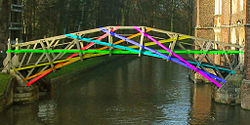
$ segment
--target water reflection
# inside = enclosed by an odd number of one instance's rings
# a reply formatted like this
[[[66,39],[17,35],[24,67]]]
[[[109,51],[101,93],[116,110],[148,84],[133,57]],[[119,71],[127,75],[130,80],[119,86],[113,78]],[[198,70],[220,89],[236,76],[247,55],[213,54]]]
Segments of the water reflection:
[[[224,125],[222,124],[231,125],[249,125],[250,121],[250,111],[242,110],[240,106],[230,106],[224,105],[212,104],[212,115],[213,119],[208,121],[209,124],[213,124]]]
[[[67,125],[72,124],[77,125],[88,124],[92,125],[135,124],[171,125],[206,124],[240,124],[242,125],[250,123],[250,112],[241,110],[239,106],[235,107],[215,104],[211,102],[211,89],[209,85],[198,85],[194,86],[188,79],[188,70],[176,64],[148,57],[138,58],[123,58],[101,67],[98,67],[87,72],[78,72],[61,80],[57,81],[60,86],[55,91],[51,93],[51,96],[45,97],[38,102],[28,105],[20,105],[14,106],[5,111],[0,114],[0,123],[8,125],[23,125],[32,124],[36,125],[44,124]]]
[[[56,118],[56,102],[55,104],[54,100],[45,100],[41,102],[38,105],[38,107],[39,109],[37,114],[40,120],[44,123],[49,124],[53,124]]]
[[[78,119],[89,124],[99,124],[103,123],[108,124],[127,124],[131,123],[136,124],[138,123],[143,124],[163,124],[167,123],[180,124],[188,124],[190,108],[190,85],[187,79],[186,69],[181,68],[177,65],[171,63],[167,64],[167,62],[145,57],[140,59],[135,59],[124,65],[108,65],[97,72],[99,74],[94,74],[88,73],[87,76],[83,73],[81,78],[85,80],[78,80],[74,86],[69,87],[76,94],[67,91],[68,87],[63,87],[65,93],[58,93],[63,101],[67,101],[65,97],[66,95],[70,97],[75,100],[87,100],[80,103],[86,108],[82,112],[85,116],[86,119]],[[80,92],[84,93],[79,97],[74,95],[80,93],[76,90],[80,88]],[[119,61],[118,64],[123,63],[123,61]],[[67,105],[67,107],[72,107],[72,105]],[[169,70],[174,70],[173,72],[169,72]]]
[[[201,124],[207,124],[207,121],[211,118],[213,120],[214,120],[214,116],[210,117],[212,115],[210,114],[211,108],[211,90],[212,92],[210,85],[194,85],[193,92],[192,108],[191,117],[190,123],[194,125]]]

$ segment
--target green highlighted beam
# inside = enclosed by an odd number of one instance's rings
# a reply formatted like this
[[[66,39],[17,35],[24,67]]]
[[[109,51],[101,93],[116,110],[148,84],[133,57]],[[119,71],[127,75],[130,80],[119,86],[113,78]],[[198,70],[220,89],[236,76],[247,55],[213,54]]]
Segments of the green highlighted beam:
[[[48,52],[53,53],[80,53],[78,52],[86,53],[90,53],[107,54],[111,53],[114,54],[138,54],[138,53],[130,51],[116,50],[110,50],[112,51],[108,50],[9,50],[6,52],[11,53],[50,53]],[[204,64],[199,64],[195,62],[189,61],[188,62],[194,65],[197,65],[201,67],[209,68],[223,71],[233,74],[235,74],[235,71],[232,70],[219,67],[215,67],[210,65]],[[167,51],[163,50],[159,50],[159,52],[164,53],[168,53]],[[185,53],[186,51],[174,51],[177,53]],[[200,51],[192,51],[194,52],[202,52]],[[191,52],[191,51],[187,51],[189,52]],[[234,51],[233,51],[234,53],[236,52]],[[207,51],[210,52],[212,51]],[[239,50],[238,53],[240,52]],[[226,52],[228,52],[227,50]],[[59,63],[58,61],[57,63]]]
[[[137,54],[139,53],[129,51],[119,50],[88,50],[34,50],[28,49],[24,49],[22,50],[8,50],[5,52],[10,53],[104,53],[121,54]],[[174,51],[175,53],[182,54],[244,54],[244,51]],[[164,53],[169,54],[167,51],[163,50],[156,50],[160,52],[160,53]]]

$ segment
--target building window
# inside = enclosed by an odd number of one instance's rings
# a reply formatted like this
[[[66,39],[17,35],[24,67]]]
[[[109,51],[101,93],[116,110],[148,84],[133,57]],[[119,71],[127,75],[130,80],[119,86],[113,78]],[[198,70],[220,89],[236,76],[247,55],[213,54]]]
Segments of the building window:
[[[244,5],[244,0],[240,0],[240,11],[243,11]]]
[[[215,0],[215,15],[221,15],[222,13],[222,0]]]
[[[232,0],[232,14],[238,13],[237,12],[238,0]]]

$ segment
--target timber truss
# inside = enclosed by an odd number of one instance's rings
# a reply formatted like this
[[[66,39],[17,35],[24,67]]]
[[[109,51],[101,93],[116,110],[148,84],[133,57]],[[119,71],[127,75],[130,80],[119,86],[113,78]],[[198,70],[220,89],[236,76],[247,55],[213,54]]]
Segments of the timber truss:
[[[114,47],[104,46],[97,44],[90,45],[85,41],[71,38],[62,35],[21,43],[12,44],[8,43],[8,50],[34,50],[34,53],[7,53],[7,57],[4,61],[4,72],[8,72],[14,74],[25,83],[45,73],[48,73],[66,65],[77,61],[100,56],[115,54],[116,49]],[[192,50],[209,52],[210,51],[223,51],[238,50],[243,51],[244,47],[236,44],[227,43],[206,39],[196,37],[149,27],[143,26],[139,26],[140,29],[150,35],[173,51],[180,50],[188,52]],[[226,53],[222,54],[217,54],[201,53],[199,54],[188,53],[180,55],[195,66],[205,71],[213,74],[223,79],[227,80],[237,71],[238,71],[243,64],[242,54],[230,54]],[[109,34],[102,36],[104,33],[98,28],[77,32],[70,34],[92,39],[97,39],[103,42],[120,45],[144,51],[142,47],[135,46],[123,40],[114,37]],[[144,34],[139,33],[131,26],[120,26],[115,30],[116,26],[108,26],[103,28],[114,32],[139,43],[145,46],[149,46],[155,49],[160,49],[160,47],[145,37]],[[94,51],[91,53],[84,53],[86,52],[76,53],[73,57],[71,53],[49,53],[50,50],[83,50],[82,48],[90,50],[108,50],[110,53],[97,53]],[[42,50],[47,51],[44,53],[35,53],[35,50]],[[139,57],[143,53],[137,53]],[[168,52],[164,54],[171,56]],[[165,51],[158,50],[163,53]]]

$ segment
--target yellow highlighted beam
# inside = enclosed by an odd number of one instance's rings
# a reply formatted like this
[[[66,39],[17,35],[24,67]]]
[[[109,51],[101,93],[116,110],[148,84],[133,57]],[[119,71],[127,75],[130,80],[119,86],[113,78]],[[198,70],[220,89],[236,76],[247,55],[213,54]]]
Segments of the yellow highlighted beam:
[[[177,39],[177,38],[170,38],[171,39],[162,40],[158,41],[161,43],[172,42],[177,40]],[[150,43],[145,43],[144,46],[149,46],[156,45],[156,43],[154,42],[148,42]],[[178,37],[178,38],[178,40],[182,40],[190,38],[189,36],[180,36],[182,37]],[[138,48],[140,47],[136,46],[132,45],[134,46],[128,46],[131,48]]]
[[[54,67],[51,67],[51,68],[40,72],[36,74],[31,76],[24,79],[24,81],[26,81],[40,75],[49,71],[52,70],[62,67],[69,64],[77,61],[81,59],[83,59],[79,57],[74,57],[76,58],[72,58],[69,60],[66,59],[57,61],[57,63],[60,63],[60,61],[65,63],[59,65]],[[83,58],[89,58],[103,55],[108,55],[106,54],[85,54]],[[14,70],[22,70],[38,67],[37,65],[33,65],[31,66],[24,67],[13,69]],[[140,35],[141,35],[141,33],[137,33],[130,36],[126,38],[128,39],[131,39]],[[124,40],[120,40],[116,42],[113,44],[118,44],[124,42]],[[110,47],[106,46],[98,49],[96,50],[103,50],[108,48]],[[150,32],[148,31],[152,30],[151,26],[150,28],[148,28],[147,27],[146,32]],[[49,63],[46,64],[48,65],[51,63],[47,64]],[[67,62],[64,61],[69,61]],[[42,64],[37,64],[40,65]],[[52,63],[54,63],[53,61]]]
[[[89,58],[102,55],[108,55],[106,54],[85,54],[83,58],[78,57],[67,59],[60,60],[51,62],[50,64],[50,62],[34,65],[23,67],[17,68],[12,70],[18,71],[20,70],[24,70],[28,69],[42,66],[49,65],[52,63],[53,64],[65,62],[68,64],[69,64],[84,58]],[[176,38],[169,38],[171,39],[163,40],[162,40],[158,42],[164,43],[174,41],[178,39]],[[148,43],[145,43],[145,47],[146,46],[156,45],[156,43],[152,42]],[[139,33],[132,35],[129,37],[127,38],[130,39],[140,35],[140,33]],[[181,40],[189,38],[188,36],[182,36],[184,37],[179,37],[178,40]],[[106,46],[98,49],[96,50],[103,50],[110,47]],[[122,42],[124,42],[124,40],[120,40],[116,42],[113,44],[118,44]],[[128,46],[131,48],[140,48],[137,46]],[[67,62],[68,61],[70,62]]]
[[[99,56],[106,55],[108,54],[90,54],[92,55],[88,55],[81,57],[76,57],[68,59],[61,60],[57,61],[54,62],[60,63],[62,63],[57,65],[56,66],[46,70],[40,72],[24,79],[24,81],[26,81],[33,78],[38,76],[51,70],[57,69],[64,66],[76,61],[80,60],[81,59],[85,58],[85,59]],[[61,62],[64,62],[67,61],[69,62],[63,63]],[[46,63],[47,65],[49,64],[47,63]]]

